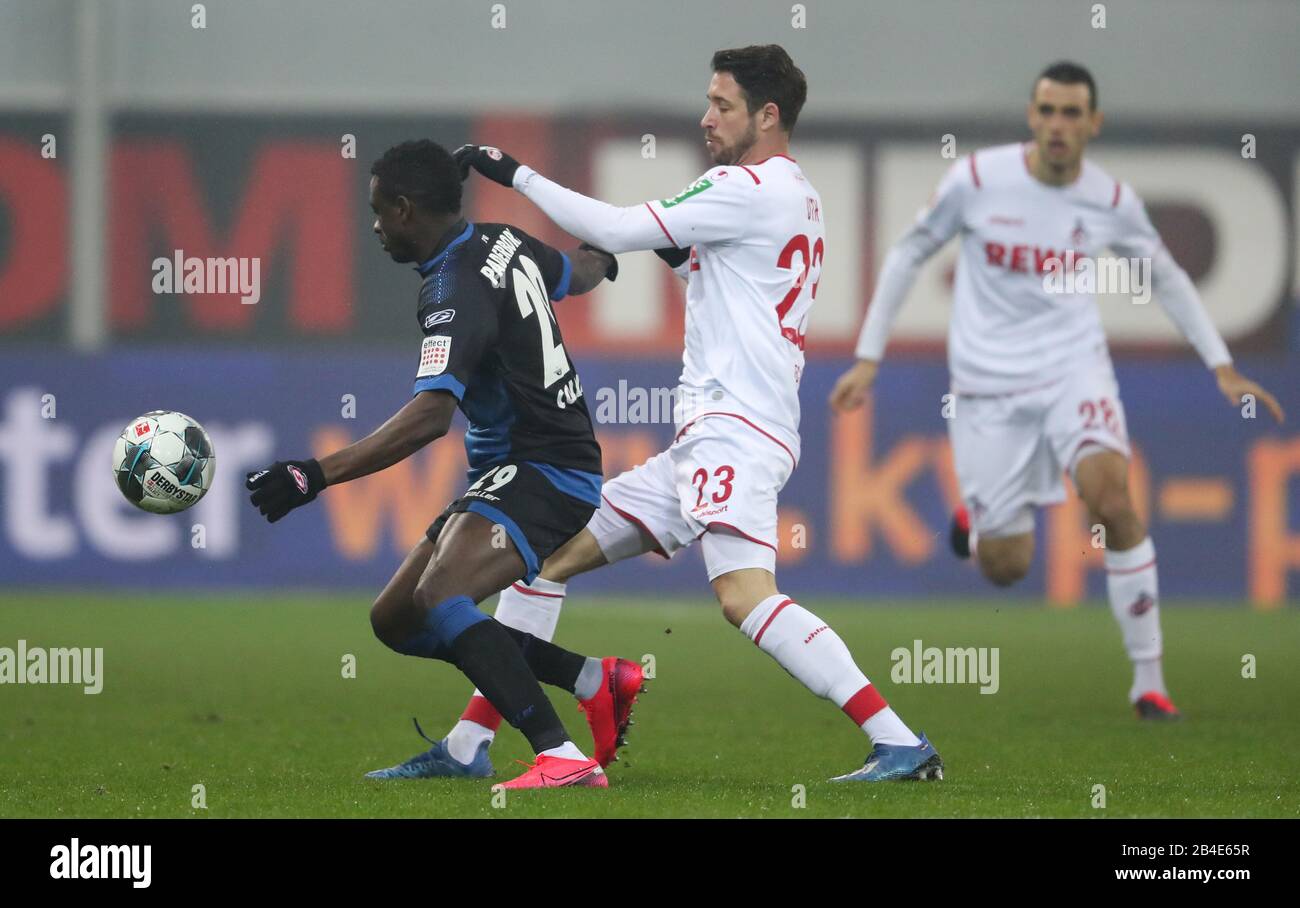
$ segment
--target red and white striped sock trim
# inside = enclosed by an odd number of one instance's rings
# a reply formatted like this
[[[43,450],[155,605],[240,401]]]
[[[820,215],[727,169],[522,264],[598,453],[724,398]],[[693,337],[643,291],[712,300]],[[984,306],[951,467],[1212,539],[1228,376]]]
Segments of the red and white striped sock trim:
[[[502,716],[485,697],[476,693],[471,698],[460,718],[462,720],[473,722],[494,732],[498,730],[502,720]]]
[[[792,599],[786,598],[776,606],[761,627],[755,636],[753,641],[756,646],[760,645],[763,636],[765,632],[782,610],[793,603]]]
[[[873,716],[888,706],[887,702],[874,687],[870,682],[855,694],[841,707],[854,723],[860,726]]]
[[[540,590],[527,586],[520,582],[516,582],[511,586],[515,591],[523,595],[545,598],[560,599],[565,598],[565,594],[561,593],[544,592]]]

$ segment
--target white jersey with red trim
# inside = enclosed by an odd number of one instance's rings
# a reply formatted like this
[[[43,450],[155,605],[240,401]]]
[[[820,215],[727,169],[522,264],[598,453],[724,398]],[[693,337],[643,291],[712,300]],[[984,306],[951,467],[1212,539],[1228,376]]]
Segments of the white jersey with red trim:
[[[948,356],[954,391],[980,394],[1013,392],[1052,382],[1087,358],[1110,359],[1094,294],[1048,291],[1043,280],[1058,261],[1078,266],[1108,249],[1131,258],[1167,257],[1137,193],[1085,159],[1078,180],[1066,186],[1050,186],[1031,176],[1026,157],[1027,145],[1011,144],[978,151],[956,163],[945,176],[931,201],[900,246],[917,248],[912,258],[925,258],[959,232],[961,239],[948,341]],[[883,349],[891,314],[883,312],[864,327],[858,355],[878,359]],[[1213,357],[1227,357],[1211,325],[1205,345]]]
[[[679,425],[710,412],[728,412],[745,417],[778,438],[798,457],[799,383],[804,366],[804,334],[819,282],[825,244],[820,198],[794,159],[780,154],[757,164],[714,167],[673,198],[645,203],[671,245],[691,249],[686,297],[684,370],[681,375]]]
[[[1021,143],[978,151],[948,174],[926,219],[926,230],[962,234],[949,335],[949,362],[955,390],[986,394],[1015,391],[1053,380],[1090,354],[1108,359],[1105,336],[1093,294],[1047,292],[1043,280],[1055,262],[1095,257],[1105,248],[1141,244],[1148,236],[1159,243],[1131,189],[1124,207],[1122,186],[1098,167],[1085,160],[1078,180],[1065,187],[1048,186],[1030,175]]]

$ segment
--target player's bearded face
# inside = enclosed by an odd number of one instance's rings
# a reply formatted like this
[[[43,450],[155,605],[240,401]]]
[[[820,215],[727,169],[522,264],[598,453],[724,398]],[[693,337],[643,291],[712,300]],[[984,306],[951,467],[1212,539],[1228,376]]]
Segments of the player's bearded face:
[[[715,135],[714,142],[708,145],[711,157],[714,163],[720,165],[730,165],[735,164],[743,159],[753,147],[757,140],[757,116],[749,119],[747,128],[741,136],[727,145]]]
[[[730,73],[714,73],[707,94],[709,106],[700,124],[704,131],[706,148],[713,163],[720,165],[731,165],[741,161],[757,142],[758,134],[757,122],[759,114],[750,116],[743,91]]]

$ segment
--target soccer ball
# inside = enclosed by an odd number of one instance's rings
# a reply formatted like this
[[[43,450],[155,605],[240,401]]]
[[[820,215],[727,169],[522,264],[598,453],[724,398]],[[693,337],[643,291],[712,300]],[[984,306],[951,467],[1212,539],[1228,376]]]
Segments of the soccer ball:
[[[115,442],[112,467],[118,486],[129,502],[146,511],[164,514],[183,511],[199,501],[210,487],[215,467],[215,456],[210,439],[200,424],[182,413],[156,410],[147,413],[129,423]]]

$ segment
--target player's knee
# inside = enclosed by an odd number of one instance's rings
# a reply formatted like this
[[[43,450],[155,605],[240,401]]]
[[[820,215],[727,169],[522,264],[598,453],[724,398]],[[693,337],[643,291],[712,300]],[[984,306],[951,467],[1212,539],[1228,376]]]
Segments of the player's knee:
[[[1090,509],[1095,520],[1110,530],[1120,527],[1136,519],[1136,514],[1126,489],[1110,487],[1098,494],[1094,501],[1090,503]]]
[[[981,552],[980,564],[983,573],[990,582],[1001,587],[1009,586],[1023,579],[1029,571],[1032,558],[1032,551],[1026,548],[1006,548],[997,552],[986,555]]]
[[[727,621],[736,627],[740,627],[743,622],[753,608],[753,603],[734,597],[724,597],[720,596],[719,600],[723,614]]]
[[[764,597],[745,583],[735,579],[730,575],[723,575],[713,581],[714,591],[724,616],[729,623],[738,628]]]
[[[995,585],[1001,587],[1011,586],[1024,578],[1028,572],[1028,564],[1021,564],[1008,560],[1001,560],[994,562],[984,562],[983,571],[987,579]]]
[[[423,580],[411,592],[409,600],[402,601],[381,597],[374,602],[370,614],[372,630],[378,640],[395,651],[408,640],[415,629],[421,625],[423,618],[439,601],[433,584]]]
[[[390,648],[394,648],[401,642],[397,640],[398,624],[391,603],[381,597],[373,603],[370,613],[370,619],[373,633],[378,640]]]
[[[443,594],[435,571],[423,578],[416,586],[412,594],[412,604],[415,611],[420,614],[425,614],[437,607],[437,605],[447,597]]]

